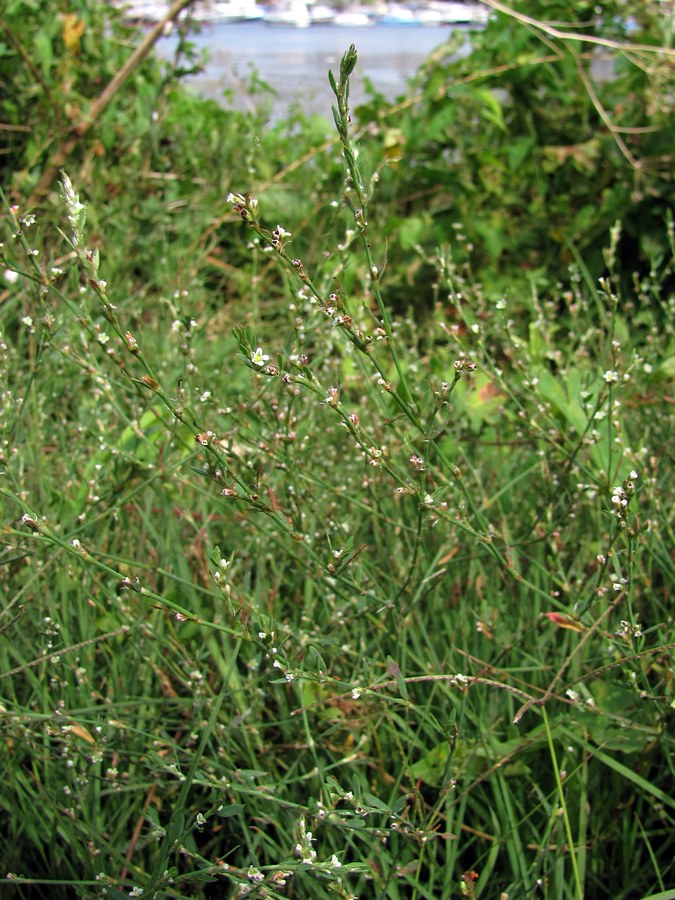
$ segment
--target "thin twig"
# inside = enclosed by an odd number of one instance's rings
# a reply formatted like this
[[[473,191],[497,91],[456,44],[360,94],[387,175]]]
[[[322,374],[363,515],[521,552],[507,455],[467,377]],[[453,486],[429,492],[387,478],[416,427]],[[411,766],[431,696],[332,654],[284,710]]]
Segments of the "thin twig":
[[[675,50],[659,45],[629,44],[580,32],[563,30],[550,23],[541,21],[516,11],[496,0],[483,0],[493,9],[509,16],[539,34],[540,38],[548,47],[552,46],[546,36],[565,42],[569,46],[565,47],[573,57],[580,80],[598,115],[614,140],[619,150],[629,164],[635,169],[640,169],[640,162],[631,152],[621,136],[622,133],[639,133],[638,129],[624,128],[615,125],[610,116],[602,104],[581,61],[581,57],[570,44],[574,42],[583,42],[610,49],[616,52],[629,53],[639,52],[660,53],[666,56],[675,55]]]
[[[193,0],[175,0],[165,16],[148,34],[122,67],[113,77],[96,100],[91,105],[81,121],[73,128],[69,137],[63,141],[45,170],[27,205],[31,208],[37,204],[49,190],[55,178],[81,140],[100,117],[128,79],[150,53],[154,45],[165,32],[166,25],[174,20]]]
[[[457,681],[461,686],[468,687],[473,684],[482,684],[504,690],[532,702],[535,698],[526,692],[502,682],[477,676],[464,676],[466,681]],[[426,675],[407,677],[400,680],[407,685],[418,683],[454,681],[458,679],[457,674],[442,674],[437,675]],[[363,690],[374,692],[400,685],[398,680],[385,681],[366,686]]]
[[[14,47],[31,73],[33,78],[42,88],[48,100],[53,104],[54,98],[49,86],[42,76],[40,71],[31,58],[30,55],[8,25],[4,19],[0,16],[0,28]],[[25,130],[31,130],[29,127]]]
[[[609,48],[620,52],[631,51],[641,51],[649,53],[660,53],[666,56],[675,56],[675,48],[670,48],[660,45],[636,44],[622,42],[578,32],[562,30],[549,23],[531,17],[517,11],[503,4],[497,0],[481,0],[489,7],[551,36],[564,41],[579,41]]]
[[[573,660],[579,653],[586,643],[596,632],[605,618],[625,599],[626,594],[623,590],[618,595],[612,604],[607,607],[595,622],[591,625],[565,660],[550,683],[548,688],[544,696],[539,702],[543,707],[554,693],[556,686],[562,679],[565,673]]]
[[[128,626],[124,626],[116,630],[105,633],[45,655],[6,672],[0,673],[0,681],[18,674],[52,660],[59,658],[93,644],[100,643],[114,637],[119,636],[128,632]]]
[[[639,164],[637,159],[633,156],[619,133],[620,129],[615,126],[597,95],[589,77],[586,71],[577,57],[575,59],[578,75],[598,115],[614,139],[617,146],[622,154],[632,167],[637,168]]]

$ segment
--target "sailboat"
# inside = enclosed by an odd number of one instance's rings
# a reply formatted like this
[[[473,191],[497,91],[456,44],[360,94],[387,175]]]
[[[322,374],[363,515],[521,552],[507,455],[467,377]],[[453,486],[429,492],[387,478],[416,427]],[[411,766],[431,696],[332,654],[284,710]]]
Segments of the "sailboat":
[[[263,21],[268,24],[275,25],[279,25],[303,28],[309,27],[311,20],[307,5],[306,0],[291,0],[291,2],[287,5],[269,10],[264,16]]]

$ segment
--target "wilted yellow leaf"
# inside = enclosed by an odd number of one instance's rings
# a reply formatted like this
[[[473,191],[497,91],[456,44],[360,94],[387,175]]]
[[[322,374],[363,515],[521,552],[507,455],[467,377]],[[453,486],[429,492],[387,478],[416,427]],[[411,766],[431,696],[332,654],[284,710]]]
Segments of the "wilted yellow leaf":
[[[543,614],[553,623],[560,627],[582,633],[587,630],[583,624],[570,616],[556,612],[548,612]]]
[[[68,52],[72,54],[78,54],[80,49],[80,41],[86,27],[84,22],[73,13],[67,13],[63,15],[63,38],[65,46]]]
[[[91,744],[95,744],[95,739],[91,735],[87,729],[80,725],[76,724],[70,726],[71,733],[83,739]]]

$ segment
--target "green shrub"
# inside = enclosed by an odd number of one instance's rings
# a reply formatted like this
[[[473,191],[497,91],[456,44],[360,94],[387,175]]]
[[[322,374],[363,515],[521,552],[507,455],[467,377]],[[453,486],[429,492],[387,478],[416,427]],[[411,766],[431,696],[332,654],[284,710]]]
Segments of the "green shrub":
[[[384,168],[381,190],[395,208],[381,224],[397,243],[396,269],[410,268],[410,250],[419,243],[429,251],[451,237],[454,223],[461,223],[466,243],[476,248],[471,261],[495,297],[506,288],[566,281],[570,264],[582,264],[592,284],[604,271],[602,252],[609,229],[618,219],[624,224],[616,262],[621,279],[630,279],[636,270],[646,273],[653,258],[667,253],[663,227],[666,211],[673,208],[672,164],[673,128],[672,64],[669,15],[659,4],[615,2],[576,4],[572,23],[569,4],[545,0],[512,4],[514,11],[499,11],[484,30],[471,33],[471,54],[456,58],[456,40],[432,54],[414,80],[415,97],[388,109],[378,98],[358,113],[380,130],[380,154],[400,159],[400,163]],[[428,278],[416,278],[417,293],[430,302]]]

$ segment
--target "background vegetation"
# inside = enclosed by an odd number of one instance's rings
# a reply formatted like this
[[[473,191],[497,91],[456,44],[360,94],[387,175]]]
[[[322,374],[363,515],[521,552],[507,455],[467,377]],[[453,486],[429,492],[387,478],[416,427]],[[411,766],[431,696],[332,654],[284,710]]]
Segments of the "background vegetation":
[[[672,519],[670,428],[673,369],[672,23],[664,4],[606,2],[587,6],[539,2],[500,7],[467,59],[453,61],[451,44],[423,65],[406,97],[391,105],[377,95],[348,115],[348,83],[359,71],[351,49],[334,75],[334,122],[297,113],[270,127],[265,109],[243,114],[185,93],[180,79],[196,65],[186,32],[171,66],[135,52],[144,38],[105,5],[9,0],[0,16],[1,341],[0,458],[3,542],[0,557],[1,892],[9,897],[477,897],[674,898]],[[599,56],[611,78],[596,78]]]

